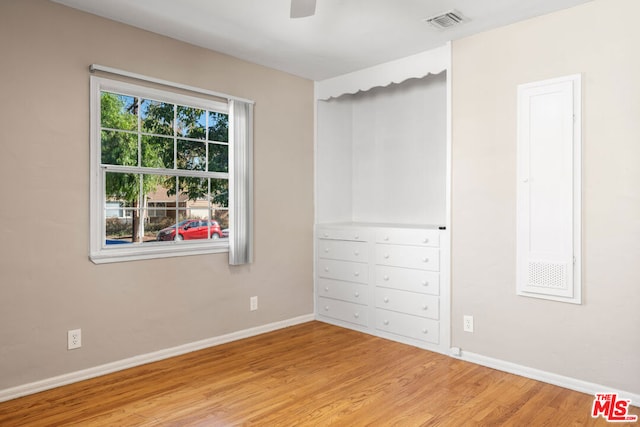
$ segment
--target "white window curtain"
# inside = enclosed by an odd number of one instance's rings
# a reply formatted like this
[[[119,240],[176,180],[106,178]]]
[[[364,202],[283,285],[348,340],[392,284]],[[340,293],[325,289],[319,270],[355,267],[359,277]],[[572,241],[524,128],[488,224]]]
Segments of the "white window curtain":
[[[231,182],[229,200],[230,211],[229,264],[234,265],[250,264],[253,260],[253,104],[237,100],[229,100],[230,133],[231,140],[229,158]]]

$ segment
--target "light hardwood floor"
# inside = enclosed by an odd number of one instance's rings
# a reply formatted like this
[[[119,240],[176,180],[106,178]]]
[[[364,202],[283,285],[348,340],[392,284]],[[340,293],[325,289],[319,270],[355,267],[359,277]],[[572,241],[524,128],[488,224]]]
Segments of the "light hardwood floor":
[[[346,426],[420,426],[591,426],[608,424],[601,418],[595,420],[590,417],[592,396],[494,370],[416,348],[318,322],[311,322],[104,376],[6,402],[0,404],[0,426],[219,426],[242,425],[277,426],[335,425]],[[638,408],[632,408],[632,413],[639,414]],[[640,427],[640,423],[628,424]]]

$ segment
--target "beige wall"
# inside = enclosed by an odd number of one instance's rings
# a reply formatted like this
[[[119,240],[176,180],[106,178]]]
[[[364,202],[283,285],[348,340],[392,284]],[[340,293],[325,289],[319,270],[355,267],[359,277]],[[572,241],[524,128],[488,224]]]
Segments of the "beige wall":
[[[60,6],[44,0],[2,0],[0,10],[0,241],[0,390],[121,359],[311,313],[313,309],[312,287],[313,163],[313,82],[306,80]],[[255,263],[248,267],[229,268],[225,254],[95,265],[88,260],[89,228],[89,66],[92,62],[255,100]],[[82,327],[83,348],[66,351],[66,330]],[[259,295],[260,310],[249,313],[249,296]]]
[[[453,210],[452,229],[453,345],[468,351],[640,394],[640,56],[638,52],[640,3],[636,0],[597,0],[581,6],[453,42]],[[516,127],[516,88],[518,84],[582,72],[583,74],[583,305],[576,305],[515,296]],[[475,315],[475,332],[471,334],[462,331],[462,314]]]

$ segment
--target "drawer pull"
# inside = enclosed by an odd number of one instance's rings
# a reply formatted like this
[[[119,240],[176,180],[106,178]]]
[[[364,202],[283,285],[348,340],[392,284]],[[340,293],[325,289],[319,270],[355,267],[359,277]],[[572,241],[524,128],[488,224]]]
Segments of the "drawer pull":
[[[427,304],[423,305],[422,309],[424,310],[428,310],[428,306],[426,305]]]
[[[360,295],[359,292],[355,292],[354,295],[357,299]]]
[[[324,309],[325,311],[329,311],[329,306],[325,306]]]
[[[426,329],[422,329],[423,334],[428,334],[428,329],[424,328]]]
[[[329,234],[328,233],[324,233],[323,235],[325,238],[329,237]]]
[[[424,242],[425,244],[429,242],[429,239],[428,238],[424,238],[423,240],[423,244]]]
[[[389,276],[387,275],[386,274],[383,278],[384,281],[389,281]]]
[[[354,237],[356,240],[359,239],[359,235],[357,233]]]
[[[384,256],[385,259],[389,259],[390,255],[385,253]]]
[[[389,236],[384,236],[384,241],[389,241]]]
[[[389,325],[389,320],[384,320],[383,323],[385,325]]]
[[[428,286],[429,284],[429,282],[427,281],[423,281],[422,284],[424,286]]]
[[[329,292],[329,288],[327,287],[324,288],[325,292]]]
[[[357,277],[361,274],[357,271],[355,273],[354,271],[354,276]]]
[[[325,272],[329,272],[329,268],[327,267],[325,267],[324,270]]]
[[[355,314],[354,312],[354,317],[357,318],[359,318],[359,314],[357,311]]]
[[[358,250],[355,250],[354,253],[355,256],[359,256],[359,254],[360,254]]]
[[[324,251],[325,253],[329,253],[329,248],[325,248]]]
[[[386,303],[390,302],[389,301],[389,298],[386,297],[382,300]]]
[[[423,258],[423,262],[426,263],[430,262],[429,261],[429,259],[430,258],[427,257]]]

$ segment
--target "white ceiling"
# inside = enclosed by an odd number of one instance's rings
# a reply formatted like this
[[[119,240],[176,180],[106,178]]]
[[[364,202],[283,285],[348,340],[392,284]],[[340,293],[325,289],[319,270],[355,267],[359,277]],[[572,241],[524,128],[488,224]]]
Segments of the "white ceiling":
[[[317,0],[316,16],[296,19],[289,18],[291,0],[51,0],[62,4],[239,58],[314,80],[321,80],[421,52],[469,35],[529,18],[584,3],[591,0]],[[460,11],[469,21],[458,27],[447,30],[439,30],[424,22],[425,18],[452,10]]]

